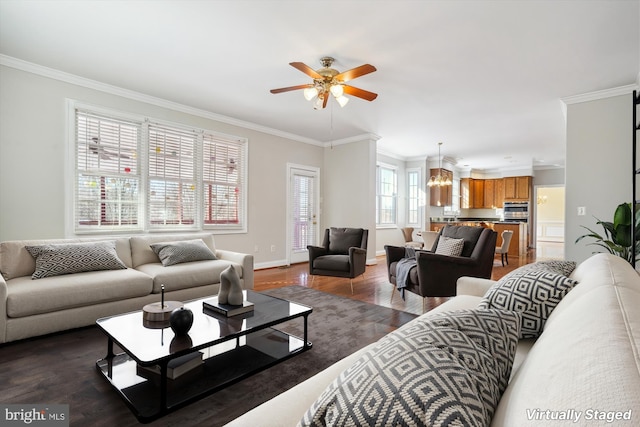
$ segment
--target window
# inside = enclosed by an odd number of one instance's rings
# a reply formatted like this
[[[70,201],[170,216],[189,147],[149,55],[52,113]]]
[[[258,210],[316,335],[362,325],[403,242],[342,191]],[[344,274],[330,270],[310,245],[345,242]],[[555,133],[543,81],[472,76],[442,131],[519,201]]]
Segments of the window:
[[[160,123],[151,119],[110,112],[95,111],[73,104],[75,122],[75,160],[74,229],[76,233],[164,230],[193,230],[206,229],[245,232],[246,228],[246,174],[247,140],[214,133],[210,131],[189,129],[172,124]]]
[[[97,115],[87,111],[77,110],[75,118],[76,134],[75,202],[74,209],[76,230],[127,230],[140,228],[142,223],[141,218],[142,208],[140,187],[141,179],[138,156],[141,137],[141,124],[117,118]]]
[[[206,228],[235,228],[243,223],[245,184],[244,170],[246,172],[245,157],[245,143],[223,138],[210,134],[205,134],[203,138],[204,153],[203,158],[203,188],[204,210],[204,224]]]
[[[196,221],[196,157],[195,153],[197,136],[194,132],[153,124],[149,124],[148,129],[148,187],[147,204],[150,229],[160,229],[170,225],[174,228],[198,228]]]
[[[421,225],[421,215],[420,208],[421,204],[420,173],[420,169],[412,169],[407,171],[407,225]]]
[[[456,216],[460,214],[460,179],[453,179],[452,190],[451,188],[452,194],[452,206],[444,206],[443,214],[446,216]]]
[[[376,221],[377,225],[395,225],[397,213],[397,170],[393,167],[378,164],[377,169],[377,187],[376,210]]]

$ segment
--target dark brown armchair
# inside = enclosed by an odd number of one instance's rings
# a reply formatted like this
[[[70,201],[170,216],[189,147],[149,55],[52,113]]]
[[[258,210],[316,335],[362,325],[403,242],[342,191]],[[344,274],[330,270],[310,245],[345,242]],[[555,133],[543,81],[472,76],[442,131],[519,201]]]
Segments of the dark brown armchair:
[[[318,275],[325,276],[342,277],[351,279],[351,289],[353,294],[353,278],[365,273],[368,235],[368,230],[360,228],[331,228],[325,230],[322,247],[314,246],[308,246],[309,258],[309,273],[313,276]]]
[[[387,245],[385,247],[389,281],[397,287],[424,297],[441,297],[456,296],[456,280],[463,276],[486,278],[491,278],[497,235],[497,233],[490,229],[481,227],[459,226],[448,225],[442,228],[438,237],[429,251],[415,251],[416,266],[410,270],[405,284],[397,284],[398,262],[406,257],[406,248]],[[440,255],[435,253],[441,236],[464,240],[461,256]]]

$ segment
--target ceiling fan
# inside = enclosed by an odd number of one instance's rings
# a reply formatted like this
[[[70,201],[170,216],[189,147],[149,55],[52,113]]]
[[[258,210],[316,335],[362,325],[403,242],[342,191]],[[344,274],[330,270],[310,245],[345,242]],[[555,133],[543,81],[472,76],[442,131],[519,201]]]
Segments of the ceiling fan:
[[[350,95],[364,99],[368,101],[372,101],[377,98],[377,94],[345,84],[347,82],[356,78],[376,71],[375,67],[369,64],[365,64],[347,71],[340,73],[338,70],[331,68],[335,58],[329,57],[324,57],[320,59],[323,68],[316,70],[301,62],[291,62],[290,65],[313,78],[313,83],[287,87],[276,89],[269,91],[274,94],[295,90],[304,89],[304,95],[306,99],[310,101],[315,98],[314,109],[326,108],[329,97],[329,92],[333,95],[342,108],[350,100],[344,94]]]

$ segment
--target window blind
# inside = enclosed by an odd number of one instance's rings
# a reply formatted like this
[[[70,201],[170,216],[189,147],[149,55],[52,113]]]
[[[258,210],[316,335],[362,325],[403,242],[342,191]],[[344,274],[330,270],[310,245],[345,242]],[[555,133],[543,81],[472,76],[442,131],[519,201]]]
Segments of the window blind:
[[[73,103],[70,108],[74,115],[74,170],[75,177],[74,200],[74,226],[76,232],[90,232],[166,230],[194,230],[201,229],[246,231],[246,203],[248,143],[245,139],[201,129],[194,129],[142,117]]]
[[[88,111],[76,110],[75,133],[76,165],[74,223],[76,231],[86,231],[94,229],[107,230],[136,229],[142,228],[140,217],[142,210],[140,187],[140,173],[137,155],[140,144],[141,124],[114,117],[98,115]]]
[[[230,228],[243,227],[245,212],[244,199],[245,201],[244,189],[246,185],[244,181],[246,166],[245,144],[240,142],[225,138],[206,132],[203,137],[202,177],[203,187],[204,227],[215,225]]]
[[[189,228],[197,228],[196,217],[197,208],[196,191],[196,141],[198,136],[195,132],[156,124],[148,124],[148,212],[149,228]]]

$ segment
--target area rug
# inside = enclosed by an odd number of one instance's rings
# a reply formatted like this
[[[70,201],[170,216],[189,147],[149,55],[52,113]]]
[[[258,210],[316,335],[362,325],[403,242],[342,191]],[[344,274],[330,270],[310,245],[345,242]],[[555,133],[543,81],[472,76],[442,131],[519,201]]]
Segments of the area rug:
[[[353,352],[377,340],[389,332],[416,317],[412,314],[354,300],[299,286],[289,286],[265,291],[264,293],[314,307],[309,319],[309,339],[313,344],[312,349],[166,416],[148,425],[163,426],[222,426],[254,407],[313,375]],[[95,370],[95,360],[102,358],[106,350],[106,338],[95,326],[0,346],[0,403],[29,403],[68,404],[70,408],[70,426],[139,426],[137,420],[117,394]],[[303,337],[301,320],[297,319],[282,325],[280,329]]]

